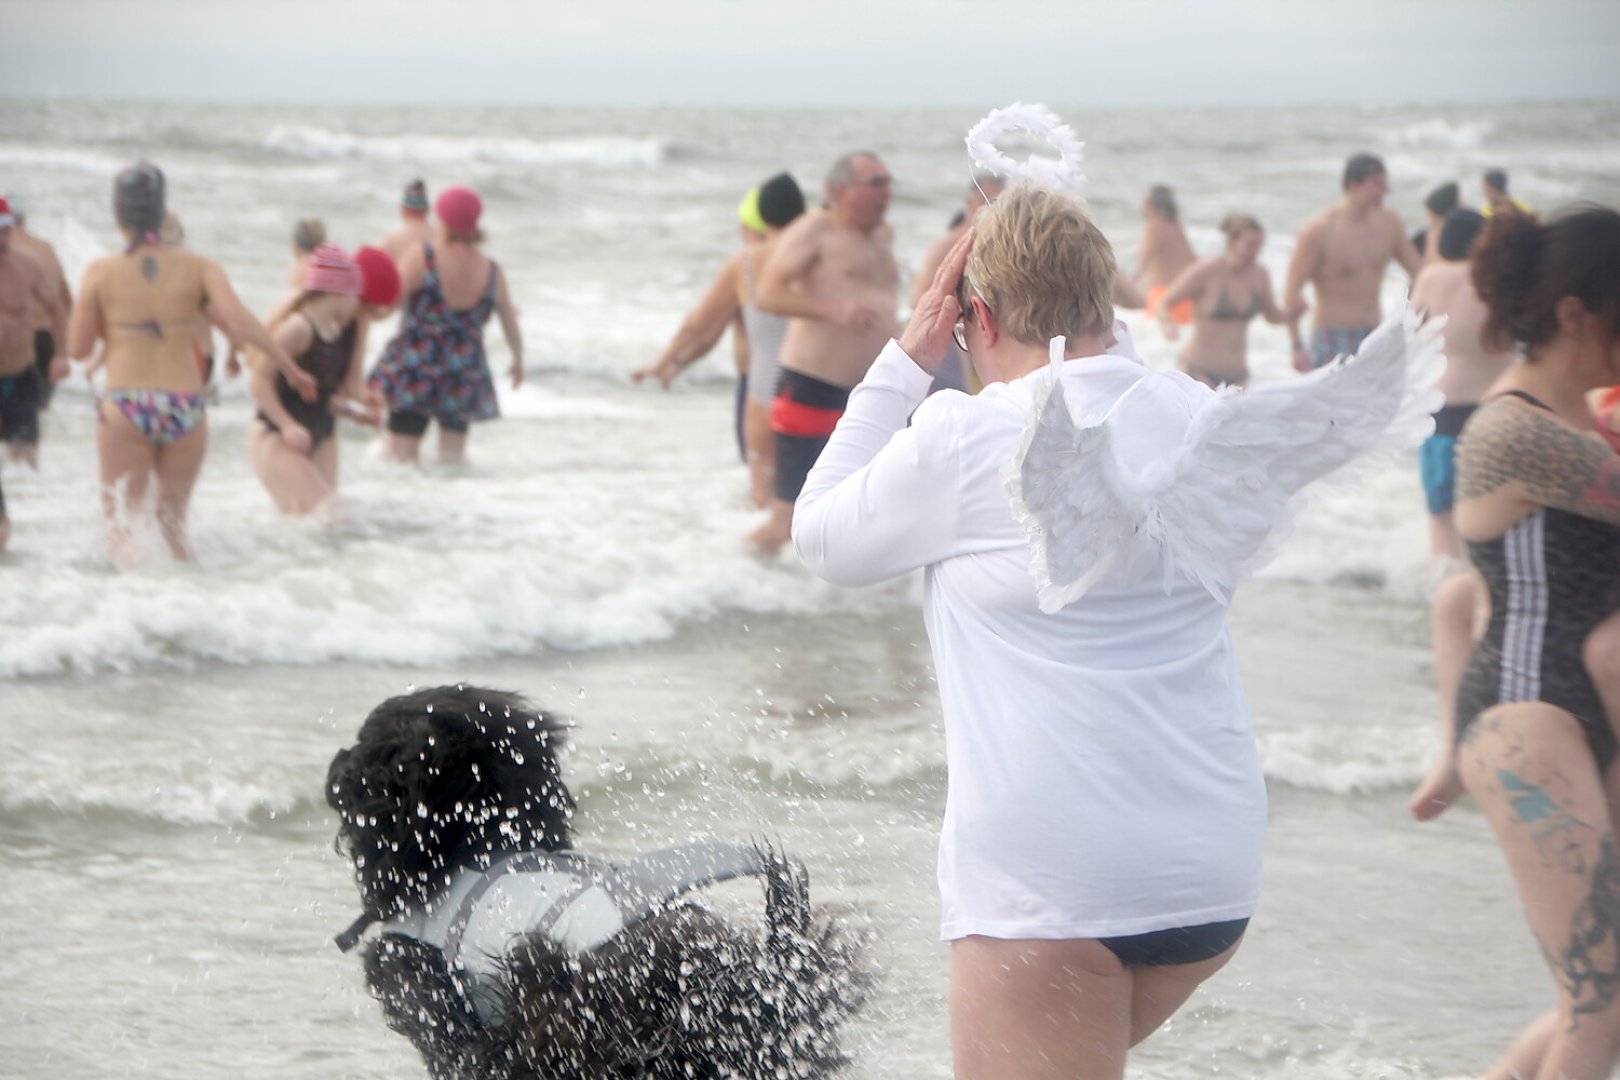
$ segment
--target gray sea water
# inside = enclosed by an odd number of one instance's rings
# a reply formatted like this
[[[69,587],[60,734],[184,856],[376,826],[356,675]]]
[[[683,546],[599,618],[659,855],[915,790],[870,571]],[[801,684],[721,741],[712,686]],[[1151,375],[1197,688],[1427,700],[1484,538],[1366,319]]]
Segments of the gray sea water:
[[[3,471],[15,537],[0,563],[0,973],[0,1077],[423,1076],[413,1050],[386,1030],[353,962],[330,945],[357,908],[320,790],[327,762],[377,700],[410,686],[461,680],[523,691],[578,722],[564,770],[581,801],[584,842],[617,855],[697,836],[775,835],[810,867],[815,898],[872,929],[883,981],[852,1033],[853,1078],[950,1075],[932,860],[945,783],[937,699],[914,579],[849,593],[814,582],[791,558],[756,560],[739,539],[755,521],[730,433],[731,377],[724,348],[666,392],[628,384],[628,371],[652,358],[732,248],[741,190],[786,167],[810,189],[837,153],[862,146],[883,155],[899,182],[891,215],[905,266],[942,230],[969,179],[961,138],[978,113],[355,109],[8,101],[0,111],[0,189],[25,193],[34,229],[56,243],[71,276],[118,242],[108,212],[111,174],[141,155],[162,164],[191,245],[219,259],[252,307],[264,311],[286,287],[292,221],[318,215],[344,246],[373,241],[392,226],[399,187],[410,178],[475,184],[486,198],[485,226],[521,309],[530,382],[503,397],[504,420],[475,429],[467,468],[405,470],[380,462],[367,432],[343,431],[344,522],[331,527],[277,517],[246,463],[247,392],[227,381],[211,414],[211,452],[192,506],[196,562],[113,573],[100,552],[91,388],[75,375],[46,415],[40,472]],[[1427,535],[1412,462],[1313,505],[1277,561],[1240,595],[1233,614],[1272,800],[1264,901],[1239,958],[1133,1058],[1132,1077],[1440,1078],[1478,1073],[1552,994],[1483,820],[1468,805],[1421,827],[1404,810],[1435,742],[1425,627]],[[1130,265],[1146,186],[1173,184],[1196,246],[1213,252],[1222,213],[1247,209],[1271,230],[1264,259],[1279,282],[1297,227],[1334,197],[1343,157],[1366,148],[1389,162],[1393,205],[1416,228],[1427,189],[1501,165],[1538,209],[1582,198],[1620,205],[1620,103],[1519,106],[1062,112],[1086,143],[1091,207]],[[1255,325],[1251,360],[1258,381],[1288,377],[1281,331]],[[1168,367],[1176,347],[1131,317],[1149,363]]]

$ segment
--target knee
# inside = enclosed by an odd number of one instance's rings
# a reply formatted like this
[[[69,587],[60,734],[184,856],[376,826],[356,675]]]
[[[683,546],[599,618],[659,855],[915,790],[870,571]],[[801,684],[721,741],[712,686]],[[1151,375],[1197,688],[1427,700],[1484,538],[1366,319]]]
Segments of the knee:
[[[1594,681],[1602,687],[1615,691],[1620,691],[1620,615],[1612,615],[1594,629],[1583,644],[1583,660]]]
[[[1465,635],[1472,626],[1474,606],[1474,586],[1468,574],[1455,574],[1442,581],[1436,588],[1432,603],[1432,618],[1434,627],[1438,630],[1442,628],[1449,630],[1460,627]]]

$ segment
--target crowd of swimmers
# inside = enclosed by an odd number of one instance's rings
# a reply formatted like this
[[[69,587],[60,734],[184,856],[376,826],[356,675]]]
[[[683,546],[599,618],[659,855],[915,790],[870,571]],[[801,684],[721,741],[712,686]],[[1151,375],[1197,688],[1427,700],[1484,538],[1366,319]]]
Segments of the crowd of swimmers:
[[[1539,223],[1499,169],[1485,175],[1479,209],[1464,206],[1454,182],[1429,194],[1426,229],[1413,237],[1388,206],[1389,173],[1374,154],[1346,160],[1339,198],[1301,228],[1279,297],[1259,260],[1265,229],[1252,215],[1234,211],[1220,221],[1224,250],[1199,260],[1168,186],[1148,190],[1136,271],[1116,270],[1111,256],[1086,271],[1115,307],[1143,307],[1173,339],[1188,331],[1177,364],[1187,376],[1227,394],[1247,383],[1247,325],[1257,316],[1289,329],[1293,368],[1310,374],[1355,351],[1381,320],[1380,289],[1391,261],[1408,272],[1417,308],[1447,318],[1444,404],[1420,462],[1435,554],[1457,569],[1435,591],[1434,645],[1445,736],[1441,755],[1410,803],[1417,819],[1434,818],[1466,790],[1481,804],[1503,848],[1558,988],[1558,1008],[1529,1027],[1491,1075],[1605,1075],[1620,1054],[1620,915],[1615,722],[1620,721],[1620,483],[1615,384],[1620,374],[1620,214],[1592,206]],[[437,425],[439,458],[459,461],[472,423],[499,415],[482,327],[498,317],[511,354],[511,384],[523,381],[523,345],[505,273],[480,250],[482,201],[469,187],[446,187],[431,204],[421,181],[405,187],[398,231],[351,254],[329,241],[323,223],[304,219],[292,229],[292,292],[261,321],[241,304],[220,264],[189,250],[157,167],[141,162],[115,177],[112,207],[125,247],[88,265],[75,296],[50,245],[27,230],[26,206],[14,195],[0,201],[0,433],[14,461],[33,462],[42,409],[73,358],[105,369],[97,432],[102,495],[114,559],[131,563],[130,511],[149,497],[171,553],[186,557],[185,511],[207,448],[206,396],[216,327],[244,359],[257,412],[249,437],[254,471],[284,513],[316,514],[337,491],[336,423],[342,418],[385,429],[388,456],[414,463],[429,425]],[[747,193],[739,209],[740,244],[662,354],[632,377],[668,385],[731,329],[740,376],[734,422],[753,498],[766,515],[749,540],[770,553],[792,538],[793,508],[856,389],[899,333],[902,278],[887,217],[894,179],[877,153],[854,150],[832,163],[814,210],[793,177],[781,172]],[[1010,326],[1015,310],[994,311],[969,272],[975,220],[1005,189],[1000,177],[975,175],[956,218],[926,252],[908,302],[961,314],[930,373],[934,389],[974,394],[981,386],[970,357],[992,354],[994,328]],[[371,325],[403,306],[400,323],[370,374],[361,369]],[[1107,248],[1083,211],[1059,208],[1088,237],[1076,251]],[[0,546],[11,529],[0,494]]]
[[[53,386],[69,373],[69,358],[87,361],[86,376],[103,370],[97,430],[101,492],[111,555],[121,567],[139,561],[131,523],[149,501],[170,554],[187,558],[186,520],[190,497],[207,451],[207,392],[215,371],[214,331],[228,342],[227,376],[237,374],[244,359],[256,412],[248,439],[253,469],[278,508],[289,515],[313,515],[331,508],[338,483],[337,423],[339,418],[386,429],[386,454],[395,461],[416,462],[428,426],[438,426],[438,458],[453,463],[463,457],[471,423],[498,416],[499,407],[483,343],[484,323],[497,316],[510,351],[512,385],[522,382],[522,338],[502,268],[481,251],[481,198],[471,187],[447,187],[430,208],[425,183],[414,180],[403,192],[400,227],[379,243],[349,252],[329,241],[319,219],[298,220],[291,232],[291,292],[261,322],[240,302],[220,264],[187,248],[180,220],[169,209],[162,170],[145,161],[120,172],[113,184],[113,213],[125,243],[122,252],[91,261],[74,296],[51,245],[28,230],[25,208],[15,195],[0,200],[0,433],[14,462],[36,463],[40,411],[48,406]],[[369,375],[363,367],[370,327],[403,305],[398,327]],[[10,537],[11,523],[0,491],[0,549]]]

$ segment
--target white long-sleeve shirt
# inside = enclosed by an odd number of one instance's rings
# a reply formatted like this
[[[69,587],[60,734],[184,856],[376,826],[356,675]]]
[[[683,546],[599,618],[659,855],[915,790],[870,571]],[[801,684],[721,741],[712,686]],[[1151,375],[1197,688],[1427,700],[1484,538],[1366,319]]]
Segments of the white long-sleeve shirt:
[[[1248,917],[1258,901],[1266,796],[1223,605],[1191,580],[1164,587],[1158,574],[1128,588],[1102,586],[1050,616],[1039,611],[1029,545],[1013,513],[1001,479],[1033,405],[1034,379],[991,385],[975,397],[947,390],[925,400],[931,377],[891,341],[858,387],[794,508],[794,545],[811,571],[834,583],[858,587],[924,568],[925,613],[945,720],[949,782],[938,863],[943,937],[1054,938],[1111,937]],[[1097,418],[1144,378],[1116,414],[1117,452],[1134,469],[1175,447],[1204,388],[1184,377],[1148,372],[1123,336],[1112,354],[1065,362],[1063,387],[1075,419]]]

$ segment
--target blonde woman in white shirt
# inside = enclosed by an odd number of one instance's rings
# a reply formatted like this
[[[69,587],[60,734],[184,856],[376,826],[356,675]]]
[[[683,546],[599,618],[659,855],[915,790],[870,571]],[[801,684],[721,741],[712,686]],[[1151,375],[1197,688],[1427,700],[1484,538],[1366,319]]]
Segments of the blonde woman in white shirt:
[[[1186,486],[1102,488],[1093,478],[1106,468],[1136,478],[1189,473],[1185,451],[1221,424],[1199,414],[1235,400],[1177,373],[1148,372],[1109,303],[1117,265],[1110,245],[1075,198],[1023,183],[1003,194],[947,257],[898,342],[890,342],[860,385],[798,501],[792,538],[809,568],[834,583],[858,586],[925,569],[925,612],[945,721],[949,784],[938,862],[943,937],[951,942],[950,1010],[956,1075],[961,1080],[1123,1077],[1127,1050],[1154,1031],[1231,958],[1257,904],[1267,798],[1227,623],[1227,596],[1294,489],[1364,448],[1366,439],[1278,481],[1293,488],[1255,512],[1265,528],[1235,528],[1233,551],[1178,554],[1177,528],[1191,523]],[[923,398],[954,333],[986,388],[975,398],[951,390]],[[1289,439],[1333,443],[1348,416],[1371,412],[1379,434],[1395,413],[1360,403],[1290,432]],[[1124,490],[1163,497],[1151,506],[1122,503]],[[1045,433],[1060,420],[1074,436]]]

